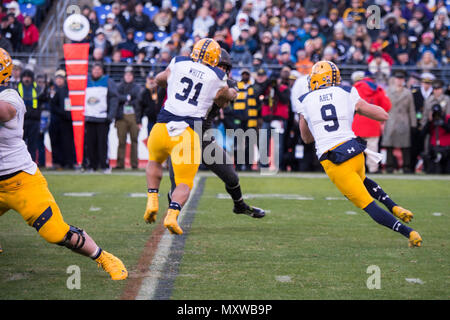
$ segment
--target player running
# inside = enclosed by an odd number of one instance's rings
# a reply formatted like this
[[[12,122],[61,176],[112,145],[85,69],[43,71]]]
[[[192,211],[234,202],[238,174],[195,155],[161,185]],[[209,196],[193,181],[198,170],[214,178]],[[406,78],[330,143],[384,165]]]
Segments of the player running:
[[[352,130],[352,123],[355,112],[378,121],[384,121],[388,120],[388,115],[381,107],[370,104],[361,99],[355,87],[339,87],[341,81],[339,69],[331,61],[319,61],[313,66],[309,80],[310,91],[295,101],[295,106],[300,116],[300,128],[302,140],[306,143],[311,143],[315,141],[316,152],[320,162],[330,179],[345,196],[356,206],[368,213],[376,222],[402,234],[409,239],[409,247],[421,247],[422,239],[419,233],[401,223],[393,215],[408,223],[412,218],[412,213],[394,203],[378,184],[365,176],[365,166],[364,151],[368,152],[369,156],[377,156],[367,151],[362,139],[357,139]],[[391,214],[377,205],[374,198],[383,203],[392,213]]]
[[[127,278],[128,273],[121,260],[97,246],[93,239],[83,230],[69,225],[64,221],[60,210],[48,188],[47,182],[35,163],[33,162],[23,139],[23,125],[26,108],[22,99],[17,92],[7,86],[13,66],[10,54],[0,47],[0,216],[10,209],[17,211],[30,226],[34,227],[41,237],[50,243],[57,244],[68,248],[75,252],[91,258],[97,262],[110,275],[113,280],[122,280]]]
[[[194,130],[194,121],[201,122],[214,102],[222,108],[237,96],[236,90],[228,87],[226,82],[227,78],[226,73],[217,67],[221,53],[221,48],[215,40],[209,38],[205,38],[198,41],[194,46],[190,57],[179,56],[172,59],[168,67],[156,76],[157,84],[162,87],[167,87],[167,99],[163,108],[158,115],[157,121],[149,135],[148,143],[149,159],[146,170],[148,193],[147,205],[144,215],[144,220],[149,223],[155,222],[157,213],[159,208],[158,197],[159,188],[163,170],[161,165],[170,155],[172,163],[176,187],[172,193],[171,200],[167,214],[164,220],[164,225],[171,233],[181,235],[183,231],[178,224],[177,218],[183,206],[189,197],[201,159],[201,153],[200,138]]]
[[[223,148],[218,145],[214,138],[207,134],[207,130],[212,128],[214,119],[217,117],[221,108],[216,104],[214,103],[202,124],[202,150],[208,149],[210,150],[214,150],[216,157],[220,158],[220,161],[211,163],[207,161],[202,161],[206,167],[219,177],[225,184],[225,189],[231,197],[234,203],[233,212],[237,214],[244,214],[254,218],[262,218],[266,215],[263,209],[248,205],[243,198],[238,176],[231,161]],[[229,76],[232,67],[231,58],[226,50],[222,48],[219,62],[217,67],[221,69]],[[176,186],[174,179],[173,170],[170,160],[169,163],[169,169],[171,181],[171,191],[172,193]],[[229,78],[227,81],[228,86],[237,90],[236,82]],[[170,201],[170,197],[171,193],[169,193],[169,203]]]

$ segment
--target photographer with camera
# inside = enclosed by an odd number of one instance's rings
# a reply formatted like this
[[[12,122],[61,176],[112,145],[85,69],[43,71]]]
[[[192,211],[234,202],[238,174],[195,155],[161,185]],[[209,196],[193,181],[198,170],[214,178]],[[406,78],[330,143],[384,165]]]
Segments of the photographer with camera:
[[[425,169],[427,173],[450,173],[450,97],[444,94],[444,84],[442,80],[435,80],[432,85],[433,89],[433,92],[425,102],[424,115],[424,119],[428,120],[424,129],[429,135],[426,141],[426,146],[425,150],[427,150],[425,157],[426,161],[426,168]]]
[[[263,96],[261,107],[261,114],[263,121],[262,129],[266,129],[267,137],[267,141],[270,141],[271,129],[273,129],[279,134],[279,143],[274,147],[278,149],[278,166],[280,170],[285,170],[285,165],[283,160],[284,148],[284,139],[287,128],[290,110],[290,96],[291,92],[289,80],[291,70],[288,66],[284,66],[281,70],[279,74],[272,74],[266,85],[266,89],[262,90],[263,94],[259,94],[258,97]],[[274,149],[270,151],[273,153]]]

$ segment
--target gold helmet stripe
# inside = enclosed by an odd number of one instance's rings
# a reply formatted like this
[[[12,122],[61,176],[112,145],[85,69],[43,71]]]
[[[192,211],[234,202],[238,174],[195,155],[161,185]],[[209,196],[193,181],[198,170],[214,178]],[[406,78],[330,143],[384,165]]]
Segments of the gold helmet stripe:
[[[207,49],[210,43],[211,43],[211,39],[207,39],[202,46],[201,51],[200,49],[199,60],[202,61],[207,51]]]

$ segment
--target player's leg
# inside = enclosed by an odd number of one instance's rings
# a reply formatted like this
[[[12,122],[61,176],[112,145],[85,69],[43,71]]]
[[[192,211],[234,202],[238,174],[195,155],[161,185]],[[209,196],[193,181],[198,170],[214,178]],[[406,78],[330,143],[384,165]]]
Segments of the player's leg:
[[[175,188],[171,195],[171,202],[170,202],[167,214],[164,220],[164,225],[171,233],[180,235],[184,232],[179,225],[177,219],[182,208],[188,199],[193,186],[193,182],[200,163],[201,155],[200,140],[197,133],[190,128],[187,128],[181,136],[181,140],[172,145],[171,154],[171,159],[176,187]]]
[[[83,230],[76,227],[70,226],[65,222],[58,206],[48,188],[46,180],[38,170],[33,176],[26,173],[21,173],[12,178],[16,184],[22,186],[18,189],[10,191],[8,201],[10,208],[20,213],[23,218],[30,226],[34,227],[41,237],[45,239],[47,242],[64,246],[79,254],[89,257],[101,265],[110,275],[113,280],[121,280],[127,278],[128,273],[121,260],[107,252],[102,250],[88,234]]]
[[[407,223],[411,221],[413,217],[413,213],[411,211],[404,208],[396,204],[384,190],[374,181],[366,177],[363,182],[366,188],[372,197],[376,199],[385,205],[388,210],[395,216],[401,220]]]
[[[364,158],[363,154],[361,154],[339,165],[335,165],[331,161],[327,160],[321,162],[327,174],[340,191],[356,206],[366,211],[373,220],[380,224],[400,233],[409,239],[410,245],[417,246],[421,245],[422,239],[417,239],[418,233],[406,226],[396,219],[388,212],[377,205],[367,190],[361,178],[361,173],[364,167]]]
[[[265,216],[265,211],[259,208],[250,206],[244,202],[238,175],[234,168],[233,163],[224,149],[219,146],[214,140],[208,140],[203,139],[202,144],[203,153],[207,150],[211,150],[211,156],[216,161],[204,161],[205,166],[221,179],[225,184],[225,189],[232,199],[234,204],[233,212],[237,214],[245,214],[255,218],[261,218]]]
[[[156,221],[156,217],[159,209],[159,203],[158,198],[159,188],[163,173],[162,163],[166,160],[169,155],[168,148],[168,135],[166,125],[162,123],[156,123],[153,127],[147,142],[149,156],[149,160],[146,167],[147,193],[147,203],[144,215],[144,220],[148,223],[152,223]]]

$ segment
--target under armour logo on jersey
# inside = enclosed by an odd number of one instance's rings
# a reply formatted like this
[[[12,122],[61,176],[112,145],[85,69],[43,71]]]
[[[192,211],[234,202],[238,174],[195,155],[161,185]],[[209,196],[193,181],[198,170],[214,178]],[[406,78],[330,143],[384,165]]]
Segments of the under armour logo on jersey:
[[[349,148],[351,149],[347,149],[347,151],[349,154],[356,151],[354,148],[354,147]]]

